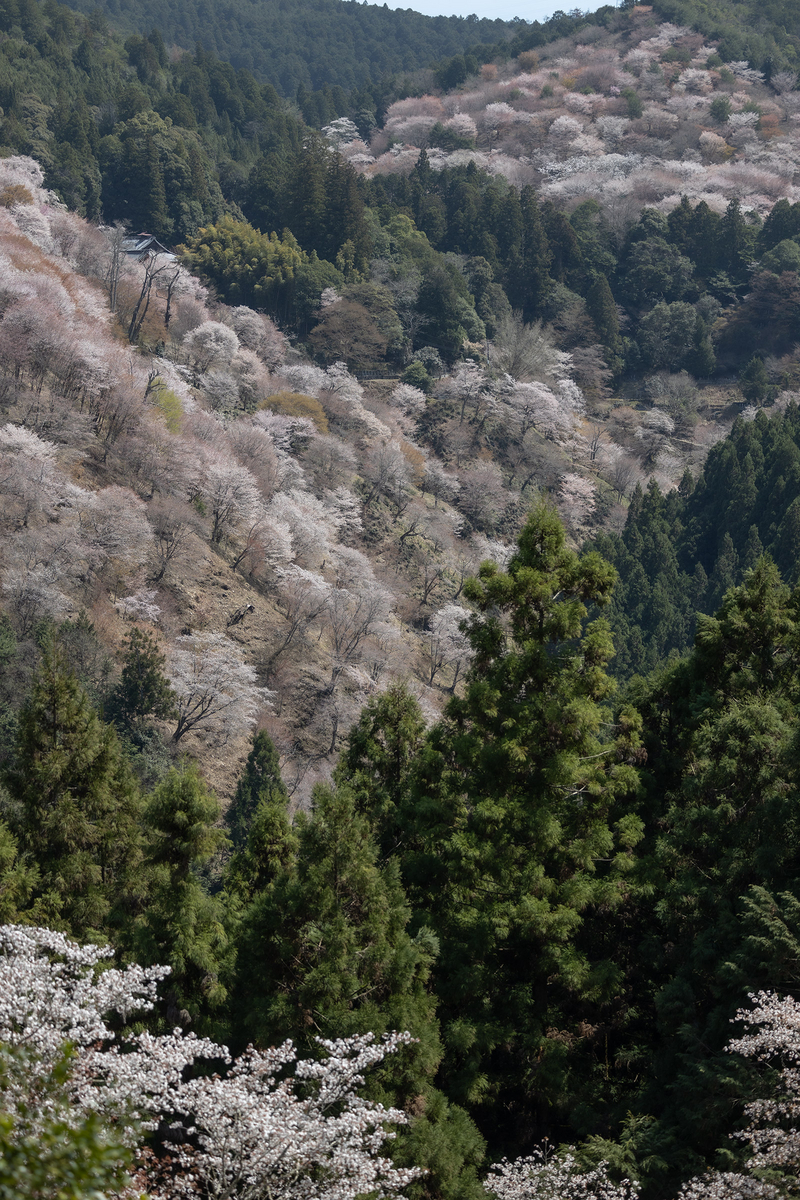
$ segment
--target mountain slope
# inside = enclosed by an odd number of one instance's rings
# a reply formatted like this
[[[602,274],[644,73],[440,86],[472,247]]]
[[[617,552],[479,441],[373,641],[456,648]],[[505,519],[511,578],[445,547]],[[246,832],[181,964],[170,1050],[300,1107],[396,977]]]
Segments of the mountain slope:
[[[386,75],[414,71],[448,55],[462,54],[477,42],[503,42],[517,30],[516,23],[453,17],[428,17],[410,10],[390,10],[384,6],[327,0],[233,0],[217,7],[203,0],[177,4],[176,0],[109,0],[97,7],[91,0],[79,0],[72,6],[88,14],[100,8],[117,27],[142,34],[157,26],[166,41],[191,50],[197,43],[239,68],[248,68],[291,97],[301,85],[315,89],[338,85],[349,90]]]

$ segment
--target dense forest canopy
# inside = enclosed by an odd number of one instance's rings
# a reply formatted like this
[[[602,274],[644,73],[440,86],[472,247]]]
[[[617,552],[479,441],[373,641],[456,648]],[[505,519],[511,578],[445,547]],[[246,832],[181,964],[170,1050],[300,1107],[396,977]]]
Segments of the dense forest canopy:
[[[313,90],[337,86],[349,91],[389,75],[402,75],[427,66],[445,57],[463,54],[477,43],[497,44],[510,39],[516,31],[516,23],[470,17],[427,17],[408,8],[392,10],[383,5],[358,3],[354,0],[248,0],[217,9],[210,5],[111,0],[107,5],[76,4],[71,7],[88,15],[99,8],[120,31],[143,34],[156,27],[168,42],[187,50],[199,45],[236,67],[249,70],[292,98],[300,88]]]

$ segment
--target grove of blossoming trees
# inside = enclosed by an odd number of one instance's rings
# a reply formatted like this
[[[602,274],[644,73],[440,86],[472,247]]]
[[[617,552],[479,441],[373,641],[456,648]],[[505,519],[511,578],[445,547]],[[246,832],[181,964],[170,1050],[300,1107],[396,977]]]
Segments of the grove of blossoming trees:
[[[79,946],[61,934],[33,927],[5,926],[0,930],[0,1040],[3,1052],[2,1102],[9,1124],[3,1127],[3,1147],[44,1142],[54,1128],[65,1142],[82,1131],[87,1117],[98,1117],[109,1155],[88,1187],[114,1187],[114,1193],[132,1197],[143,1187],[156,1200],[198,1196],[250,1200],[263,1196],[353,1198],[368,1192],[382,1198],[397,1195],[419,1172],[395,1168],[382,1153],[390,1125],[405,1121],[403,1113],[371,1103],[359,1094],[366,1071],[409,1042],[407,1034],[319,1042],[323,1058],[299,1061],[291,1041],[266,1052],[251,1050],[232,1062],[227,1047],[174,1030],[171,1034],[120,1036],[113,1024],[153,1008],[158,984],[169,972],[162,967],[97,970],[111,952],[109,947]],[[4,1188],[24,1187],[29,1168],[24,1158],[0,1169]],[[148,1145],[148,1136],[167,1121],[161,1159]],[[57,1158],[43,1183],[47,1194],[63,1185]],[[209,1060],[223,1071],[210,1077],[195,1070],[201,1060]],[[119,1167],[131,1170],[135,1181],[117,1191]]]

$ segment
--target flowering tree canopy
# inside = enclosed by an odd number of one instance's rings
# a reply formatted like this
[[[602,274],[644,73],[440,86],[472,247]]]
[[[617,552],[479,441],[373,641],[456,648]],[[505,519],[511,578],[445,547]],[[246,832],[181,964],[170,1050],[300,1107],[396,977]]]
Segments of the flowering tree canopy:
[[[405,1114],[365,1100],[358,1093],[367,1069],[412,1040],[406,1033],[320,1041],[324,1059],[299,1062],[291,1041],[263,1052],[251,1049],[231,1064],[227,1048],[176,1030],[159,1038],[145,1031],[127,1039],[114,1034],[108,1019],[113,1013],[124,1019],[153,1006],[159,981],[169,972],[163,967],[97,970],[111,953],[108,947],[81,946],[45,928],[0,927],[0,1038],[4,1050],[0,1080],[4,1110],[31,1147],[57,1116],[65,1133],[81,1130],[93,1113],[119,1142],[118,1152],[136,1151],[143,1165],[134,1183],[154,1200],[202,1196],[217,1200],[279,1197],[289,1200],[351,1200],[368,1192],[378,1200],[394,1196],[420,1173],[414,1169],[398,1169],[381,1153],[388,1125],[405,1122]],[[171,1159],[162,1163],[143,1144],[147,1133],[168,1118]],[[198,1059],[210,1059],[223,1066],[223,1075],[196,1075],[191,1069]]]
[[[488,1178],[484,1186],[489,1194],[499,1200],[636,1200],[638,1185],[627,1180],[617,1184],[608,1176],[605,1162],[588,1171],[582,1168],[570,1150],[557,1156],[550,1156],[538,1149],[533,1155],[513,1162],[504,1161],[492,1167],[493,1175]]]

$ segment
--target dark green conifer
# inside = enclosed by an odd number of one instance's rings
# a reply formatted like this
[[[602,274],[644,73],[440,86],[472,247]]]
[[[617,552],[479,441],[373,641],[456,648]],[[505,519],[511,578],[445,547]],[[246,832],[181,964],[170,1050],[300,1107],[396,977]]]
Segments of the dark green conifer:
[[[311,818],[300,823],[291,860],[278,863],[271,879],[242,916],[233,1002],[235,1038],[267,1046],[290,1035],[307,1051],[316,1052],[315,1037],[339,1037],[369,1031],[378,1034],[394,1029],[410,1030],[420,1041],[403,1054],[387,1062],[372,1084],[372,1098],[407,1109],[412,1115],[411,1126],[393,1150],[398,1162],[425,1166],[432,1174],[410,1195],[448,1200],[480,1200],[481,1191],[476,1169],[483,1157],[483,1141],[467,1114],[449,1103],[432,1085],[442,1052],[429,977],[438,944],[429,929],[421,928],[413,938],[406,928],[411,914],[400,883],[397,859],[381,867],[367,817],[360,813],[349,787],[315,788]]]
[[[593,1004],[613,995],[618,983],[611,945],[582,940],[583,914],[598,904],[611,912],[622,899],[620,876],[630,865],[629,851],[640,835],[637,820],[612,818],[614,801],[636,787],[636,773],[628,764],[637,744],[636,717],[625,713],[613,734],[603,705],[614,688],[604,669],[612,651],[607,625],[601,618],[583,627],[587,603],[607,604],[615,573],[596,553],[579,560],[568,548],[556,514],[540,506],[530,517],[507,572],[485,563],[468,593],[480,612],[470,636],[476,655],[463,697],[454,697],[425,747],[403,816],[410,831],[402,862],[416,921],[433,927],[442,948],[433,973],[444,1027],[446,1090],[451,1099],[485,1107],[501,1145],[504,1125],[522,1102],[531,1121],[531,1105],[543,1111],[561,1095],[569,1060],[561,1034]]]
[[[154,636],[147,631],[135,627],[128,635],[124,644],[123,668],[119,682],[109,698],[109,715],[123,726],[141,731],[149,719],[168,720],[175,712],[175,694],[163,672],[166,661]]]
[[[36,895],[49,896],[60,911],[60,920],[77,938],[106,931],[109,923],[119,923],[141,883],[136,876],[141,858],[138,823],[139,803],[138,790],[112,727],[103,724],[67,665],[63,651],[52,642],[46,649],[30,697],[21,710],[14,759],[5,779],[16,808],[15,829],[22,850],[30,854],[41,872]]]
[[[767,397],[769,389],[769,378],[763,361],[761,357],[754,355],[740,375],[739,380],[739,387],[745,398],[752,403],[759,403],[764,401]]]
[[[248,837],[256,811],[262,801],[281,804],[284,808],[288,802],[288,794],[282,779],[278,754],[273,742],[263,729],[254,735],[252,748],[248,756],[244,771],[238,782],[234,797],[225,815],[225,821],[234,849],[242,849]]]
[[[686,359],[687,369],[695,376],[699,378],[707,378],[711,376],[716,368],[716,358],[706,325],[698,314],[696,321],[692,348]]]
[[[358,721],[349,734],[337,765],[334,777],[337,782],[348,786],[353,793],[358,810],[369,817],[384,859],[400,852],[406,831],[402,817],[405,794],[409,786],[416,758],[423,744],[425,724],[419,704],[402,683],[393,685],[364,708]]]
[[[165,186],[158,151],[153,137],[148,136],[142,158],[144,177],[142,181],[142,202],[141,221],[143,229],[163,240],[169,240],[173,232],[174,224],[168,213]]]
[[[220,1005],[227,992],[219,979],[220,963],[227,944],[221,905],[206,893],[197,873],[227,841],[223,832],[214,825],[219,817],[219,804],[194,765],[172,770],[156,788],[145,808],[146,860],[151,873],[149,902],[133,933],[136,961],[169,965],[172,969],[165,991],[168,1007],[167,1020],[185,1024],[188,1016],[193,1020]]]

